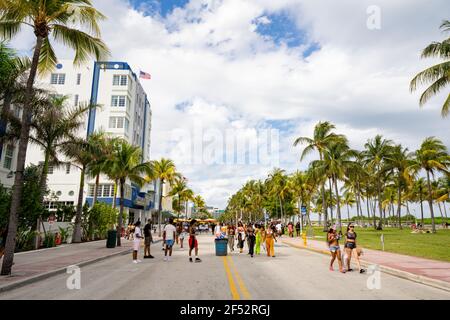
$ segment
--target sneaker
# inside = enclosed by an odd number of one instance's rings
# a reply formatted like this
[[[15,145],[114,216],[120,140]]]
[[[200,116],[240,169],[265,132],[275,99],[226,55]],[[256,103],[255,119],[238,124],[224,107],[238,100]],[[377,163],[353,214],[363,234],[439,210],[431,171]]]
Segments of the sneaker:
[[[168,259],[166,255],[164,258],[164,261],[168,261]]]
[[[330,271],[334,271],[333,267],[330,266],[329,269]]]
[[[133,263],[136,264],[139,262],[137,260],[133,260]]]
[[[171,257],[169,256],[167,260],[170,261],[171,261]]]
[[[360,274],[362,274],[366,272],[366,270],[365,269],[361,269],[360,272]]]
[[[251,258],[253,258],[253,255],[251,255]]]
[[[153,259],[155,257],[151,255],[149,256],[148,257],[148,258]]]
[[[195,262],[201,262],[203,261],[199,258],[197,258],[196,257]]]
[[[143,261],[138,259],[137,262],[140,263]]]
[[[342,273],[346,273],[345,269],[341,269],[340,272]]]
[[[192,258],[190,256],[189,261],[192,262],[193,262]]]
[[[146,259],[150,258],[150,256],[145,256],[142,258]]]
[[[353,271],[353,269],[352,269],[351,268],[346,271],[349,272]]]

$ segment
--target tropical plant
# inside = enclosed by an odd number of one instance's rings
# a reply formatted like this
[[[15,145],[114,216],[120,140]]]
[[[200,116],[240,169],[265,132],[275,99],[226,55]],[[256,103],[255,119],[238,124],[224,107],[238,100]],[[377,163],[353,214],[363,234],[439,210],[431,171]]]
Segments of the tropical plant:
[[[444,61],[422,71],[413,78],[410,84],[410,90],[415,91],[418,85],[426,84],[425,85],[431,84],[422,94],[420,98],[420,107],[427,103],[430,98],[436,95],[446,87],[450,82],[450,37],[440,42],[433,42],[422,51],[421,58],[438,58],[444,60]],[[441,112],[442,117],[446,117],[450,111],[450,94],[449,94],[443,104]],[[444,20],[439,28],[445,33],[450,32],[450,20]]]
[[[66,45],[75,50],[75,57],[74,62],[78,64],[87,60],[89,56],[94,56],[98,61],[109,52],[106,46],[100,38],[100,33],[97,21],[105,17],[93,7],[90,0],[51,0],[41,1],[1,0],[0,5],[0,36],[7,39],[15,37],[21,30],[23,26],[30,26],[36,38],[27,81],[22,116],[22,125],[19,142],[18,153],[11,207],[9,230],[1,273],[2,276],[10,274],[13,262],[14,252],[14,245],[17,229],[17,222],[22,192],[23,174],[30,130],[30,121],[32,117],[32,101],[33,87],[38,69],[42,74],[54,68],[57,59],[49,38],[51,34],[55,41]],[[81,30],[88,30],[88,34]]]

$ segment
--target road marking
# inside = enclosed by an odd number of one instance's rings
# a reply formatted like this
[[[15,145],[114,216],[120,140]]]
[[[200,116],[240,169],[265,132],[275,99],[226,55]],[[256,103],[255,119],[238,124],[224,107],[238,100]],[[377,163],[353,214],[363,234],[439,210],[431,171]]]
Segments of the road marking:
[[[245,299],[250,300],[251,300],[251,296],[246,287],[236,268],[232,258],[230,257],[232,256],[227,256],[227,257],[229,260],[233,270],[238,283],[240,289]]]
[[[230,269],[227,261],[226,257],[222,257],[224,266],[227,276],[229,285],[233,300],[240,300],[240,296],[237,289]]]

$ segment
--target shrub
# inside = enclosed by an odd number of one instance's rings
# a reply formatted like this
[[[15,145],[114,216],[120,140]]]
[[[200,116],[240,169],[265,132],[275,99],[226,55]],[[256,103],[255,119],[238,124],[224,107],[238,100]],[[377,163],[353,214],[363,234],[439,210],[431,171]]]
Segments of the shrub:
[[[93,227],[93,231],[97,238],[103,239],[106,238],[107,232],[108,230],[113,228],[114,225],[117,221],[119,212],[117,209],[113,209],[109,204],[98,202],[90,209],[89,214],[90,223],[91,223]]]

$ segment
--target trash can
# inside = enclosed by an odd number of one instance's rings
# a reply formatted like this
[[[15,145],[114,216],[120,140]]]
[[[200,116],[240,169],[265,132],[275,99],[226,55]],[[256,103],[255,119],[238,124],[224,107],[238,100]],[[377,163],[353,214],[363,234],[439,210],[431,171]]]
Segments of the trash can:
[[[215,239],[216,256],[226,256],[227,254],[227,247],[228,239],[226,238],[222,238],[224,239]]]
[[[115,230],[108,230],[107,235],[107,240],[106,247],[109,248],[114,248],[116,247],[117,237],[117,231]]]

